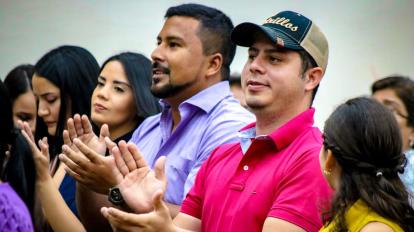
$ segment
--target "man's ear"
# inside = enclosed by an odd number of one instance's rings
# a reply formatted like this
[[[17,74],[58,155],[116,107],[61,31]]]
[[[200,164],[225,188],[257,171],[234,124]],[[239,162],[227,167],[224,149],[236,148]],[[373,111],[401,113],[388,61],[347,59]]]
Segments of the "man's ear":
[[[308,91],[311,91],[317,87],[321,81],[323,77],[323,73],[324,73],[321,67],[313,67],[315,68],[308,69],[305,73],[305,77],[306,85],[305,89]]]
[[[223,63],[223,58],[222,54],[218,53],[215,53],[211,55],[210,54],[207,65],[207,70],[206,75],[207,77],[214,76],[220,73]]]

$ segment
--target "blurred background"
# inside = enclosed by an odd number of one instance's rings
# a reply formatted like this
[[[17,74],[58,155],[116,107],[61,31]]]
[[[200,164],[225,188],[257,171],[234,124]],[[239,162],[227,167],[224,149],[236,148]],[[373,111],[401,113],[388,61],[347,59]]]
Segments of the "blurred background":
[[[193,1],[220,9],[230,17],[235,25],[247,21],[258,23],[282,10],[292,10],[304,14],[318,24],[327,37],[330,44],[330,56],[327,71],[314,103],[317,110],[316,117],[316,125],[322,127],[324,121],[336,105],[351,97],[369,94],[370,84],[376,79],[392,74],[401,74],[414,78],[414,25],[414,0],[349,0],[345,1],[313,0],[268,1],[264,0],[249,1],[239,0],[206,0],[202,1]],[[189,1],[155,0],[151,1],[125,0],[112,1],[108,0],[73,0],[69,1],[45,0],[0,0],[0,76],[2,80],[13,67],[23,63],[34,63],[44,54],[51,49],[64,44],[80,45],[91,51],[100,63],[113,54],[123,51],[134,51],[143,53],[149,57],[156,44],[156,37],[163,24],[163,16],[168,7]],[[247,50],[239,47],[232,68],[232,72],[240,73],[247,58]]]

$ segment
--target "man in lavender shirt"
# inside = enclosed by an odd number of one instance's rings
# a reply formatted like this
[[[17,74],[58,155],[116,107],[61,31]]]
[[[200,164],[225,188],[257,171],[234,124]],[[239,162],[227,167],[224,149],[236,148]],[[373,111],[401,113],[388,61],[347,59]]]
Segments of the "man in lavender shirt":
[[[230,65],[233,59],[236,47],[230,40],[230,35],[233,25],[230,19],[219,10],[201,5],[195,4],[185,4],[169,8],[165,16],[166,20],[157,38],[157,46],[151,55],[153,62],[153,73],[151,91],[154,95],[160,98],[163,109],[161,113],[146,119],[134,133],[131,140],[138,147],[149,166],[153,168],[157,159],[161,156],[167,156],[165,167],[168,182],[165,199],[168,204],[172,217],[177,214],[182,201],[193,184],[196,174],[202,163],[209,155],[213,149],[224,143],[232,142],[237,140],[237,131],[250,122],[254,122],[254,116],[244,108],[240,104],[231,94],[228,81],[230,74]],[[78,182],[92,190],[107,194],[109,188],[119,185],[122,179],[116,178],[117,174],[106,171],[99,172],[98,163],[95,168],[90,164],[100,159],[99,163],[111,167],[112,157],[103,157],[98,155],[91,149],[90,142],[80,139],[90,147],[82,146],[78,147],[81,151],[90,161],[83,163],[85,159],[81,158],[79,152],[69,149],[63,149],[65,154],[60,159],[69,167],[68,171]],[[82,209],[89,210],[89,217],[100,217],[99,210],[105,203],[94,203],[94,198],[83,190],[78,190],[78,205],[84,225],[90,230],[97,229],[88,225],[101,223],[93,219],[89,220],[82,217]],[[112,144],[110,150],[119,148]],[[116,194],[122,194],[123,189],[121,188]],[[72,125],[68,125],[69,132]],[[72,138],[77,137],[70,133]]]
[[[230,71],[229,66],[234,56],[235,46],[230,39],[230,34],[233,27],[231,20],[221,12],[215,9],[195,4],[186,4],[175,7],[171,7],[165,15],[166,21],[157,38],[158,45],[151,55],[154,64],[153,75],[152,93],[161,99],[163,109],[162,113],[145,120],[132,136],[131,141],[136,144],[141,151],[147,163],[152,167],[160,156],[167,156],[166,169],[168,184],[165,199],[170,204],[179,206],[192,186],[197,172],[202,163],[218,145],[236,140],[236,132],[248,123],[254,121],[254,117],[243,108],[230,92],[228,80]]]

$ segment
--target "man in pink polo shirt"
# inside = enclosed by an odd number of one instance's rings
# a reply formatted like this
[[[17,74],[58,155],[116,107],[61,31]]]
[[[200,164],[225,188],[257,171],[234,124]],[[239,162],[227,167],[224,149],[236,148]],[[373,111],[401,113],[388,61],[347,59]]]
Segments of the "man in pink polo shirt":
[[[199,171],[194,185],[183,202],[180,213],[172,221],[168,216],[168,209],[162,201],[162,191],[156,191],[153,195],[154,212],[147,214],[128,214],[112,208],[103,208],[102,212],[115,229],[126,230],[139,228],[150,231],[318,231],[322,226],[320,211],[329,200],[331,192],[320,171],[319,154],[322,143],[321,132],[313,126],[314,110],[311,106],[318,87],[326,69],[328,58],[328,44],[324,35],[314,23],[303,15],[290,11],[284,11],[266,19],[263,25],[243,22],[232,31],[232,41],[241,46],[249,47],[248,58],[242,73],[242,83],[247,105],[256,117],[256,122],[244,128],[239,132],[240,142],[221,146],[215,149]],[[162,183],[165,178],[162,171],[163,167],[159,166],[154,175],[142,176],[143,180],[151,178]],[[138,161],[140,157],[138,152],[131,151],[125,157],[134,157]],[[146,168],[145,164],[137,163],[138,168]],[[124,167],[121,161],[118,168]],[[145,189],[144,185],[135,187]]]

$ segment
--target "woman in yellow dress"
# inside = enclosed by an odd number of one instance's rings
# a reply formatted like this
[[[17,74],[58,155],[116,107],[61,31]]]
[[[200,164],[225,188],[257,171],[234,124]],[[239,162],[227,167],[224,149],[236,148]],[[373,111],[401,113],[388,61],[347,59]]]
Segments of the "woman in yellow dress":
[[[332,202],[330,209],[323,214],[325,225],[320,231],[397,231],[414,231],[414,209],[410,206],[408,193],[398,176],[398,172],[403,172],[405,159],[402,153],[402,145],[398,124],[390,111],[375,100],[367,98],[354,98],[339,106],[331,115],[325,123],[324,132],[324,140],[320,155],[321,170],[332,188],[337,192]]]

